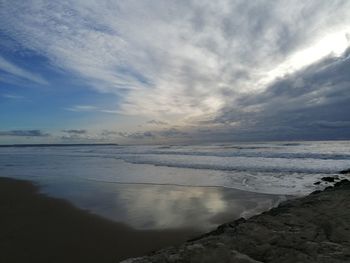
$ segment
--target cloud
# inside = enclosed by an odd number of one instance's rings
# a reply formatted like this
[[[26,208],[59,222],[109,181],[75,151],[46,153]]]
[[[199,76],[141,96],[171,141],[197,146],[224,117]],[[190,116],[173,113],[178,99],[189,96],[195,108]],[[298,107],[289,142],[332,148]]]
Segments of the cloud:
[[[121,137],[131,139],[135,139],[139,140],[144,139],[151,139],[155,138],[155,135],[150,131],[147,131],[143,132],[135,132],[131,133],[121,132],[116,133]]]
[[[112,130],[103,130],[101,133],[102,136],[108,136],[119,135],[119,132]]]
[[[320,61],[303,70],[274,82],[265,91],[258,94],[245,96],[235,101],[235,107],[226,107],[218,117],[204,124],[210,125],[213,123],[223,126],[223,130],[226,135],[230,134],[231,138],[250,138],[299,139],[315,139],[340,138],[349,138],[350,130],[350,117],[348,113],[350,110],[350,96],[349,92],[350,80],[350,61],[349,52],[345,52],[343,56],[336,58],[330,57]],[[226,123],[238,123],[233,127],[229,127]]]
[[[48,83],[43,77],[39,75],[26,70],[8,61],[0,55],[0,71],[3,71],[14,76],[28,80],[41,85],[48,85]]]
[[[175,128],[167,128],[169,129],[158,130],[154,130],[135,132],[109,132],[105,135],[109,135],[113,134],[126,139],[147,140],[157,141],[162,140],[176,139],[176,140],[180,139],[184,140],[188,139],[189,135],[189,134],[183,131],[179,130]]]
[[[65,134],[64,135],[59,137],[61,140],[73,142],[82,142],[80,143],[86,142],[90,142],[99,141],[100,138],[94,134],[91,134],[88,130],[84,129],[67,129],[61,131]]]
[[[66,110],[76,112],[87,112],[96,111],[98,108],[96,106],[88,105],[74,105],[74,106],[67,108],[66,109]]]
[[[24,97],[19,95],[11,94],[3,94],[1,95],[3,98],[17,100],[24,99]]]
[[[160,131],[157,132],[157,135],[162,137],[169,138],[179,137],[181,138],[189,136],[187,135],[189,134],[185,132],[175,128],[172,128],[168,129]]]
[[[47,133],[45,133],[39,130],[12,130],[10,131],[0,131],[0,136],[11,136],[28,137],[46,137],[50,135]]]
[[[331,2],[315,0],[278,1],[246,1],[242,0],[194,1],[98,1],[73,0],[59,1],[3,1],[0,13],[0,30],[24,47],[48,58],[50,63],[72,73],[85,82],[86,86],[98,92],[114,95],[120,103],[118,108],[76,105],[66,109],[77,112],[95,112],[134,115],[146,115],[152,125],[163,126],[164,131],[143,131],[127,133],[119,132],[119,136],[127,138],[164,138],[193,136],[206,139],[215,138],[226,139],[267,137],[272,138],[311,138],[314,132],[321,138],[332,136],[335,128],[341,138],[348,130],[340,124],[349,121],[345,113],[349,112],[349,61],[350,17],[348,13],[350,1],[336,0]],[[3,62],[1,67],[18,74],[22,71],[7,62]],[[174,130],[170,128],[170,124],[180,126]],[[327,122],[334,129],[325,128]]]
[[[310,1],[238,1],[220,0],[215,2],[209,1],[166,1],[160,2],[155,0],[118,2],[102,1],[67,1],[58,2],[46,1],[30,2],[20,1],[4,1],[2,5],[0,26],[2,30],[26,47],[47,57],[52,63],[81,77],[94,89],[101,92],[115,93],[122,97],[122,102],[119,108],[111,111],[166,118],[178,121],[186,121],[191,123],[194,118],[203,120],[219,113],[232,102],[232,98],[237,99],[244,95],[263,91],[277,79],[300,70],[329,55],[339,56],[348,45],[350,18],[347,11],[350,7],[350,2],[338,0],[331,2],[314,0]]]
[[[66,110],[74,112],[96,112],[112,114],[120,114],[121,112],[117,110],[112,110],[100,108],[96,106],[90,105],[75,105],[64,109]]]
[[[320,120],[322,121],[316,121],[310,124],[323,128],[335,129],[344,128],[350,128],[350,121],[324,121]]]
[[[72,129],[68,130],[61,130],[64,132],[69,134],[73,134],[78,135],[87,134],[88,132],[87,130],[81,129]]]
[[[168,125],[168,123],[164,121],[156,120],[149,120],[151,121],[147,121],[147,124],[162,125]]]

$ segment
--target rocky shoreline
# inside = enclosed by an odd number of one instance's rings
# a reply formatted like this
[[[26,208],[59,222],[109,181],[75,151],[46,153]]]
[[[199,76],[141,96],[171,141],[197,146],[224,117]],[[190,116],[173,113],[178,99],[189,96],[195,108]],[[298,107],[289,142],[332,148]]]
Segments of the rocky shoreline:
[[[178,247],[171,247],[153,253],[147,256],[121,261],[125,263],[162,263],[169,262],[207,263],[211,262],[222,263],[236,263],[271,262],[276,263],[285,262],[296,263],[294,262],[325,263],[350,262],[350,181],[342,180],[327,188],[322,191],[316,191],[305,197],[284,202],[277,207],[247,220],[242,218],[220,226],[215,230],[198,238],[189,241]]]

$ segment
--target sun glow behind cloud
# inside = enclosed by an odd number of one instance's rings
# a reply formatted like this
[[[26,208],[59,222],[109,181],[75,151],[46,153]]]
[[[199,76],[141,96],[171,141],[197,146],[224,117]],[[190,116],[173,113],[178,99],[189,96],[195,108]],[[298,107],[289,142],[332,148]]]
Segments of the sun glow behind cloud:
[[[277,66],[272,70],[267,73],[267,77],[263,78],[259,83],[261,85],[267,85],[277,79],[283,77],[288,74],[292,74],[295,72],[315,63],[316,62],[328,56],[334,57],[338,57],[342,55],[347,49],[350,45],[349,34],[350,36],[350,27],[345,27],[347,28],[334,32],[326,33],[326,35],[321,37],[321,39],[317,40],[307,48],[298,51],[288,57],[284,62]]]

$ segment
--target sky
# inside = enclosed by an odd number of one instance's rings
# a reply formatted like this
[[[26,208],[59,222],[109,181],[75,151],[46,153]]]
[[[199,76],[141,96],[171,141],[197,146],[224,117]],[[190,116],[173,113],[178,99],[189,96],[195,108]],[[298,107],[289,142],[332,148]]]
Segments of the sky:
[[[153,143],[220,142],[270,140],[350,140],[350,1],[344,0],[258,0],[254,1],[236,0],[177,0],[110,1],[106,0],[0,0],[0,144],[30,143]]]

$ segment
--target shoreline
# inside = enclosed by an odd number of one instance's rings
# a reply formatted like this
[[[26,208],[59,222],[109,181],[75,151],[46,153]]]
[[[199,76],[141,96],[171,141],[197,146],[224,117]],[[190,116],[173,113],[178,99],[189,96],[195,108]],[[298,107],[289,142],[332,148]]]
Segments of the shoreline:
[[[342,259],[350,260],[350,242],[344,246],[339,255],[339,247],[345,245],[328,240],[329,236],[335,227],[332,222],[328,222],[329,218],[336,217],[338,224],[344,227],[341,231],[337,230],[337,235],[343,235],[342,240],[350,240],[349,226],[350,218],[350,182],[346,180],[337,183],[338,178],[323,177],[321,181],[335,183],[334,187],[329,186],[322,191],[318,190],[306,196],[292,199],[282,202],[279,206],[246,219],[241,218],[226,224],[219,225],[217,229],[205,234],[189,229],[137,230],[122,223],[117,223],[76,207],[69,202],[64,200],[50,197],[40,192],[39,187],[30,181],[7,178],[0,178],[0,252],[0,262],[120,262],[129,263],[152,262],[285,262],[347,262]],[[321,241],[321,248],[317,248],[317,241],[308,239],[310,235],[307,228],[309,221],[313,221],[315,217],[321,221],[322,225],[317,225],[317,236],[326,236],[326,240]],[[302,244],[292,236],[287,236],[285,232],[291,229],[300,233],[305,232],[302,236]],[[323,257],[313,261],[315,256],[302,250],[310,247]],[[338,256],[333,260],[328,254],[337,252]],[[305,204],[313,212],[302,211]],[[340,207],[334,208],[341,200],[344,204]],[[283,238],[279,237],[277,233],[282,233]],[[296,209],[298,217],[293,216]],[[324,250],[328,251],[326,255],[322,255]],[[329,204],[321,209],[325,202]],[[286,213],[289,218],[285,223]],[[316,228],[311,225],[312,232]],[[288,254],[288,258],[280,257]],[[297,228],[304,225],[302,230]],[[274,240],[270,241],[271,235]],[[336,248],[335,252],[331,250]]]
[[[229,188],[217,187],[181,186],[170,184],[155,185],[151,184],[120,184],[97,181],[81,180],[72,178],[68,180],[54,179],[44,179],[36,178],[29,180],[39,186],[40,192],[50,197],[66,200],[77,208],[85,210],[107,219],[125,224],[137,230],[190,229],[198,233],[205,233],[228,221],[242,217],[249,217],[260,213],[278,205],[282,201],[286,200],[290,196],[263,194]],[[20,179],[26,180],[28,178],[22,177]],[[188,240],[194,236],[188,236]]]
[[[17,262],[96,262],[117,262],[126,258],[140,256],[170,245],[179,244],[187,240],[189,236],[197,236],[199,232],[187,229],[141,230],[134,229],[124,224],[114,222],[78,208],[64,200],[50,197],[39,192],[39,188],[29,181],[6,178],[0,178],[0,262],[12,263]]]
[[[121,263],[171,263],[190,262],[245,263],[270,262],[277,263],[282,262],[337,263],[350,261],[350,181],[345,179],[332,186],[326,187],[323,191],[317,190],[307,196],[285,201],[277,207],[245,220],[241,218],[232,222],[221,225],[215,230],[188,241],[177,247],[175,246],[164,249],[139,258],[131,258]]]

